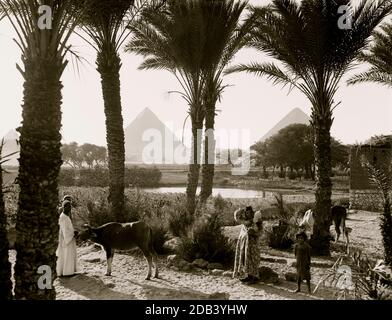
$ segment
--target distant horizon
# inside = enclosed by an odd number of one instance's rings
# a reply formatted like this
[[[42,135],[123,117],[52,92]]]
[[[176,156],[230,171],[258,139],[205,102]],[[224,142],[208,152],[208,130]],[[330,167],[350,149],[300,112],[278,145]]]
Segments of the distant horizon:
[[[268,130],[266,134],[256,141],[253,142],[252,145],[257,142],[266,140],[268,138],[268,134],[274,130],[280,123],[290,115],[297,109],[301,110],[310,120],[310,116],[299,107],[296,107],[291,110],[274,125]],[[143,113],[147,110],[151,111],[162,123],[164,125],[168,127],[168,123],[162,122],[159,118],[149,107],[145,107],[140,113],[136,115],[134,119],[132,119],[129,123],[124,125],[124,131],[126,131]],[[353,143],[345,143],[337,139],[338,140],[345,145],[353,145],[366,143],[366,141],[373,137],[378,136],[388,136],[392,134],[391,132],[387,134],[375,134],[368,137],[362,141],[358,141]],[[62,140],[62,143],[66,144],[75,143],[75,142],[79,145],[88,144],[90,143],[99,146],[105,146],[106,148],[106,143],[101,144],[97,144],[89,142],[83,141],[68,141],[66,142]],[[10,139],[6,139],[10,134],[14,134],[19,135],[16,129],[10,129],[7,133],[2,136],[0,136],[0,140],[5,138],[5,141],[13,140],[14,138]],[[181,142],[181,137],[177,133],[177,131],[170,133],[173,133],[176,140]],[[300,124],[303,122],[293,122],[283,127],[293,124]],[[224,147],[222,148],[217,148],[217,150],[223,150],[228,149]],[[156,129],[154,128],[146,128],[146,130],[151,129]],[[190,145],[184,144],[188,147]],[[332,134],[331,136],[336,139]],[[278,132],[276,130],[275,134]]]
[[[234,74],[224,77],[224,84],[228,86],[223,93],[222,100],[217,104],[216,130],[248,130],[250,134],[250,145],[257,141],[294,108],[299,108],[307,114],[311,115],[311,105],[304,95],[295,89],[288,95],[289,89],[274,85],[266,79],[244,74]],[[62,125],[61,134],[66,143],[74,141],[99,145],[106,145],[105,119],[100,79],[95,67],[96,52],[76,36],[72,36],[70,41],[74,48],[86,61],[78,66],[71,60],[62,77],[63,86]],[[375,135],[387,135],[392,133],[392,89],[371,83],[352,86],[347,86],[345,82],[350,76],[365,69],[362,65],[345,76],[340,85],[334,103],[342,102],[334,111],[334,122],[331,129],[332,136],[345,144],[353,144],[362,142]],[[178,94],[168,93],[181,89],[174,77],[166,71],[141,71],[137,69],[143,60],[140,56],[125,53],[121,50],[120,55],[122,59],[121,80],[121,93],[124,124],[129,124],[147,106],[165,123],[172,123],[175,131],[181,132],[188,109],[185,101]],[[0,137],[19,126],[22,119],[23,79],[15,67],[16,62],[20,64],[20,50],[12,40],[16,35],[6,18],[0,24],[0,46],[2,50],[2,59],[0,59],[0,83],[2,99],[0,123]],[[236,57],[232,64],[256,61],[269,61],[267,57],[251,49],[243,49]],[[253,0],[249,2],[254,5],[267,4],[270,0]],[[189,120],[185,127],[191,126]]]

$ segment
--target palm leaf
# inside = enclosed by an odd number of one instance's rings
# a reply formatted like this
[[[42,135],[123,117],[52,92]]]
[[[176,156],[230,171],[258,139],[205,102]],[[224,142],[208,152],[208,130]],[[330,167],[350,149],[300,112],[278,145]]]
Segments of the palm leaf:
[[[372,82],[388,86],[388,87],[392,86],[392,24],[388,23],[380,27],[380,31],[374,32],[374,41],[368,50],[359,55],[359,60],[368,63],[371,67],[370,69],[354,76],[347,81],[349,85],[366,82]]]
[[[358,74],[350,78],[347,83],[351,85],[368,82],[372,82],[376,83],[390,87],[392,87],[392,73],[388,73],[377,70],[373,67],[371,70]]]
[[[249,64],[241,64],[228,68],[225,73],[229,74],[237,72],[245,72],[259,76],[266,76],[269,80],[273,81],[273,84],[279,84],[296,86],[295,79],[290,78],[283,70],[273,63],[258,63],[254,62]]]

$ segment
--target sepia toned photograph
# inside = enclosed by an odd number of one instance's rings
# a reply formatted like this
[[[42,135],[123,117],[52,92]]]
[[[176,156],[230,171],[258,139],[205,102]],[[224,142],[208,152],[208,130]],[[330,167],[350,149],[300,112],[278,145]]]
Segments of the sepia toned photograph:
[[[187,316],[249,316],[252,300],[335,300],[392,300],[392,0],[0,0],[0,301],[23,300],[112,300],[143,301],[142,315],[181,319]]]

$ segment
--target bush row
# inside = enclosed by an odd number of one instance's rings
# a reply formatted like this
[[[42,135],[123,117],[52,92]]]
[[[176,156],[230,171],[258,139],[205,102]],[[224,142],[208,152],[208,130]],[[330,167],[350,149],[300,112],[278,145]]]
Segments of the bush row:
[[[187,214],[185,194],[174,194],[170,195],[149,193],[132,189],[126,189],[126,211],[127,221],[134,221],[141,220],[146,222],[153,230],[154,247],[159,254],[165,253],[164,243],[171,238],[178,237],[182,240],[178,253],[185,259],[189,261],[199,258],[212,262],[217,262],[227,265],[231,264],[234,256],[234,249],[222,232],[223,223],[222,215],[230,205],[227,201],[219,197],[209,200],[203,208],[199,208],[194,217]],[[108,193],[107,189],[99,188],[66,188],[63,192],[72,196],[74,223],[76,228],[80,228],[85,222],[93,226],[98,226],[110,222],[115,221],[115,217],[110,213],[109,206],[107,199]]]
[[[92,169],[79,169],[65,168],[61,169],[59,177],[59,185],[70,187],[72,186],[91,187],[107,187],[109,184],[109,174],[108,169],[99,167]],[[145,168],[134,167],[125,169],[125,187],[158,187],[162,176],[161,171],[157,168]]]

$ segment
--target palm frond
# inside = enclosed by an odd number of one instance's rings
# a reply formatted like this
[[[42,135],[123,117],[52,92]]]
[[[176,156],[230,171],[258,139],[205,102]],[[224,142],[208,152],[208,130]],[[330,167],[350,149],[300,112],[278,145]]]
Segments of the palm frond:
[[[254,62],[249,64],[240,64],[229,68],[224,72],[227,74],[238,72],[244,72],[253,74],[257,76],[266,76],[268,79],[273,81],[273,84],[279,84],[296,86],[296,81],[292,78],[287,75],[283,70],[273,63],[258,63]]]
[[[348,80],[348,84],[351,85],[364,82],[372,82],[388,86],[388,87],[392,86],[392,24],[388,23],[380,27],[380,31],[374,32],[374,40],[369,48],[364,52],[359,55],[359,60],[367,63],[370,65],[370,69],[355,76]]]
[[[379,71],[372,68],[371,70],[358,74],[350,78],[347,83],[350,85],[354,85],[360,83],[371,82],[376,83],[390,87],[392,87],[392,74]]]
[[[41,30],[38,23],[39,15],[38,17],[39,7],[44,3],[40,1],[18,0],[1,0],[0,6],[18,35],[15,41],[22,52],[22,60],[24,61],[40,57],[49,63],[62,64],[62,71],[67,64],[65,57],[68,52],[70,52],[70,47],[67,43],[78,21],[79,16],[79,12],[75,10],[72,0],[55,0],[45,1],[45,4],[52,8],[52,25],[51,29],[45,29]],[[23,70],[19,67],[20,72],[24,75]]]
[[[118,0],[114,2],[105,0],[81,0],[74,3],[79,11],[83,12],[79,27],[83,30],[87,37],[80,32],[76,33],[97,51],[102,51],[114,48],[118,52],[131,33],[129,27],[139,14],[148,6],[156,6],[162,4],[163,0]]]

